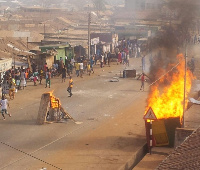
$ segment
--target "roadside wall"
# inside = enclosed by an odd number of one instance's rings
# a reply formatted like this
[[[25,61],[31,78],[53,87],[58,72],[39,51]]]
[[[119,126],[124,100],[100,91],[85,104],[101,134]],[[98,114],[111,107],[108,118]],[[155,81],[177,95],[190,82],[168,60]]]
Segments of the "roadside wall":
[[[178,128],[175,130],[175,143],[174,147],[176,148],[177,147],[181,144],[182,144],[185,139],[192,134],[194,130],[192,129]]]

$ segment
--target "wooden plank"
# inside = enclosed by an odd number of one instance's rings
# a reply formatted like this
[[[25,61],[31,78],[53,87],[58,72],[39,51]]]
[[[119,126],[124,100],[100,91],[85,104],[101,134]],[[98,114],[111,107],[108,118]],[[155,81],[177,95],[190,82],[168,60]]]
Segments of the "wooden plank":
[[[75,123],[75,121],[71,116],[68,112],[67,114],[67,112],[61,105],[60,108],[61,112],[65,114],[65,118],[66,116],[68,119],[72,119]]]
[[[40,105],[38,113],[38,115],[36,123],[39,125],[45,124],[44,123],[46,120],[47,113],[50,100],[50,93],[44,93],[41,98]]]

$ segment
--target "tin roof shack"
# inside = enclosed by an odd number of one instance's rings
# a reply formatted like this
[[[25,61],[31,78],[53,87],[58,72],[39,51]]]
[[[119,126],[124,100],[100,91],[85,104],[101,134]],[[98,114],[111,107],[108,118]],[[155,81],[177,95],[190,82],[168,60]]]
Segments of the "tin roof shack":
[[[200,169],[200,128],[198,128],[189,136],[188,136],[180,146],[176,147],[174,151],[164,160],[159,165],[156,169],[157,170],[161,170],[166,169],[164,170],[171,169],[188,169],[195,170]]]
[[[1,59],[0,57],[0,73],[2,73],[12,68],[12,58],[5,59]]]
[[[54,50],[49,50],[46,52],[40,53],[33,56],[29,56],[28,59],[28,64],[31,69],[31,71],[33,71],[32,68],[34,64],[38,69],[44,68],[43,67],[46,62],[48,64],[46,65],[50,68],[51,68],[54,62],[55,55],[58,53]]]
[[[114,50],[117,45],[118,40],[118,36],[117,34],[109,33],[91,33],[90,38],[91,36],[91,40],[93,40],[97,38],[98,38],[98,43],[96,45],[97,51],[99,50],[104,52],[108,52],[108,51],[112,53],[114,53]],[[94,49],[95,44],[93,44],[91,50],[93,55],[95,53]]]
[[[2,83],[1,85],[3,79],[4,73],[8,70],[12,68],[12,58],[6,59],[1,59],[0,57],[0,94],[2,94],[2,85],[1,87]]]
[[[42,46],[38,47],[40,48],[42,53],[50,54],[54,51],[56,53],[52,54],[54,55],[54,62],[58,61],[62,58],[65,64],[65,58],[67,55],[68,59],[70,59],[74,57],[74,49],[75,48],[71,47],[72,46],[68,43],[65,44],[60,44],[54,45]]]

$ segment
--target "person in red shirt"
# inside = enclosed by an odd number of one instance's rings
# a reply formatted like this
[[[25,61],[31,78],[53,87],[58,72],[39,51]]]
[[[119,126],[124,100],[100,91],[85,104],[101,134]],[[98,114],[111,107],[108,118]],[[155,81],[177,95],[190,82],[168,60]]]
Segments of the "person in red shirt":
[[[141,80],[141,85],[140,90],[143,90],[144,92],[144,87],[145,75],[146,74],[142,73]]]
[[[122,61],[122,56],[120,51],[118,54],[118,61],[121,65]]]
[[[47,63],[45,63],[44,65],[44,69],[43,67],[45,74],[47,71]]]

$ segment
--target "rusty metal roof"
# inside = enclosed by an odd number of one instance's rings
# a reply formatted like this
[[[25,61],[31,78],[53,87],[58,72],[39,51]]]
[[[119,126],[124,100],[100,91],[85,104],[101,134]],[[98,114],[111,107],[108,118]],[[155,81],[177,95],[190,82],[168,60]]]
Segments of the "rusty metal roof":
[[[174,152],[167,157],[156,169],[157,170],[176,169],[185,170],[195,170],[200,169],[200,127],[195,131],[188,137],[186,139],[183,143],[174,150]]]

